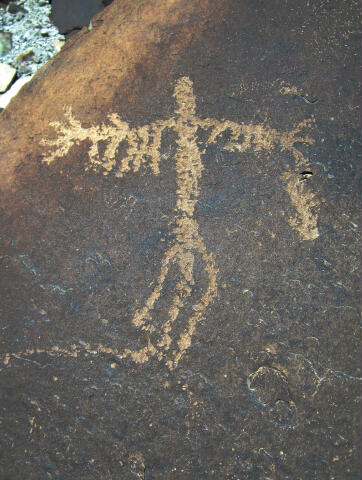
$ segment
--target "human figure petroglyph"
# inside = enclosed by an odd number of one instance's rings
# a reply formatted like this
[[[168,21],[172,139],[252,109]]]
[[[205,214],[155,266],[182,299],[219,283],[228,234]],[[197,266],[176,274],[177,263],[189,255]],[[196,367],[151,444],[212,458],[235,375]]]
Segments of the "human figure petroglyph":
[[[176,200],[173,232],[175,236],[174,244],[167,250],[162,258],[160,272],[153,290],[142,308],[137,310],[131,320],[134,326],[151,334],[159,334],[158,341],[153,343],[149,338],[147,346],[137,350],[127,349],[121,353],[111,351],[120,358],[130,357],[136,363],[143,363],[155,356],[160,360],[167,354],[169,369],[175,368],[188,348],[197,325],[203,318],[207,308],[217,296],[217,270],[213,254],[208,251],[193,213],[199,196],[199,182],[204,168],[202,159],[206,146],[217,142],[221,133],[229,132],[229,139],[223,149],[234,152],[244,152],[249,150],[269,152],[277,146],[293,154],[297,168],[307,161],[295,145],[298,143],[312,144],[313,140],[308,135],[302,136],[300,132],[311,124],[311,120],[305,120],[290,131],[281,133],[264,125],[249,125],[211,118],[200,119],[196,114],[196,102],[191,79],[182,76],[176,83],[173,94],[176,104],[175,115],[169,119],[156,121],[147,125],[132,127],[116,114],[108,115],[108,123],[86,128],[74,117],[69,107],[66,112],[66,123],[56,122],[51,123],[58,136],[54,139],[45,139],[42,144],[53,149],[42,158],[44,163],[50,165],[58,158],[64,157],[74,145],[86,140],[91,143],[89,150],[89,161],[85,166],[86,170],[93,169],[107,175],[111,174],[118,178],[146,167],[157,176],[160,172],[161,149],[162,136],[165,129],[171,129],[177,134],[176,171]],[[203,262],[208,284],[198,302],[192,307],[194,312],[171,351],[174,340],[171,336],[173,326],[192,291],[195,282],[193,274],[195,255],[199,255]],[[179,268],[179,277],[166,320],[160,332],[156,332],[152,319],[152,313],[164,287],[165,280],[173,263]],[[316,238],[316,221],[311,211],[295,221],[297,227],[301,224],[312,232],[311,237]],[[197,143],[199,129],[205,130],[207,137],[204,149],[200,149]],[[105,352],[110,349],[101,345],[94,347],[88,345],[86,352]],[[126,155],[118,161],[116,152],[122,143],[127,147]],[[58,352],[78,352],[80,346],[70,349],[51,349],[52,354]],[[105,151],[101,159],[98,149],[99,142],[106,142]],[[286,187],[293,203],[293,196]],[[308,212],[308,203],[303,205]]]

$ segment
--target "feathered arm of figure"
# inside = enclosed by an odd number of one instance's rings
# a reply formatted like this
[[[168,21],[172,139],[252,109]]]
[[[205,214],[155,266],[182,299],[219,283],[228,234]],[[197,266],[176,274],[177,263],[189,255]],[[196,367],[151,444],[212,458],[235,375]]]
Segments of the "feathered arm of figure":
[[[91,144],[88,151],[89,161],[86,166],[85,170],[94,169],[101,170],[104,175],[108,175],[111,171],[115,172],[116,177],[122,177],[125,173],[133,171],[137,172],[143,164],[148,164],[154,174],[158,175],[159,171],[160,151],[163,130],[171,123],[161,121],[138,127],[130,127],[129,123],[121,120],[118,114],[112,114],[108,116],[108,122],[100,125],[87,128],[82,127],[82,123],[73,116],[71,108],[68,108],[65,113],[65,122],[56,121],[50,124],[55,130],[57,135],[55,139],[44,139],[41,144],[47,147],[51,147],[51,151],[46,153],[43,158],[43,162],[49,165],[57,159],[66,156],[71,148],[86,140]],[[124,141],[125,143],[125,154],[117,163],[116,156],[117,150]],[[102,158],[99,153],[99,143],[104,141],[106,146]]]
[[[237,123],[227,120],[205,119],[200,122],[200,127],[208,131],[209,136],[206,143],[211,144],[218,142],[218,137],[226,132],[229,132],[229,137],[222,149],[234,152],[243,152],[251,149],[256,152],[264,150],[270,152],[278,146],[283,150],[291,152],[296,160],[296,166],[303,164],[307,160],[296,146],[299,143],[312,144],[313,140],[307,135],[302,136],[302,131],[313,123],[313,119],[305,120],[297,125],[295,128],[289,131],[281,132],[264,124],[251,124]]]

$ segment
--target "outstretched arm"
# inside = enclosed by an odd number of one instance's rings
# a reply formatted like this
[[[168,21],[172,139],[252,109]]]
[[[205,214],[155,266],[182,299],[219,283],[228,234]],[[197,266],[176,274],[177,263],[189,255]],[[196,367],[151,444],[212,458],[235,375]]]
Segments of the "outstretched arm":
[[[50,123],[57,133],[57,137],[53,140],[44,138],[42,145],[52,147],[52,151],[47,153],[43,159],[44,163],[50,164],[55,160],[66,155],[73,146],[85,140],[91,141],[91,145],[88,151],[89,157],[89,165],[85,168],[100,168],[105,176],[114,169],[118,178],[130,171],[138,171],[142,164],[149,162],[150,167],[154,174],[159,174],[160,149],[163,129],[167,126],[165,122],[155,122],[149,125],[131,128],[127,122],[121,120],[117,114],[108,115],[109,123],[87,128],[83,128],[80,121],[74,118],[70,107],[65,112],[66,121],[62,123],[58,121]],[[125,155],[117,166],[116,153],[118,148],[123,141],[127,146]],[[106,142],[106,148],[101,159],[99,153],[98,146],[101,141]]]
[[[110,125],[101,124],[103,125],[87,128],[83,128],[81,122],[73,116],[71,106],[65,112],[66,119],[64,123],[57,121],[49,124],[55,129],[57,135],[55,139],[44,139],[41,144],[48,147],[53,147],[51,152],[48,152],[44,155],[43,162],[49,165],[55,160],[68,154],[69,150],[74,146],[85,140],[90,140],[91,144],[88,152],[90,164],[88,168],[100,166],[104,169],[105,175],[115,167],[115,154],[120,142],[124,140],[129,132],[129,127],[127,123],[121,121],[117,115],[109,115]],[[104,153],[104,158],[100,159],[98,148],[99,141],[108,141],[107,147]]]
[[[62,123],[58,121],[51,122],[50,124],[54,129],[56,131],[57,137],[53,140],[46,138],[42,139],[40,143],[42,146],[51,147],[56,147],[53,151],[48,153],[43,156],[43,162],[49,165],[57,158],[65,156],[73,145],[78,143],[88,138],[88,129],[82,128],[81,123],[73,117],[71,107],[68,107],[65,112],[66,122]]]
[[[224,150],[242,152],[251,149],[258,151],[262,149],[270,149],[277,133],[275,130],[265,127],[261,124],[257,125],[250,124],[250,125],[242,124],[244,123],[239,124],[229,120],[206,119],[201,122],[201,127],[208,130],[209,136],[207,142],[209,144],[216,143],[219,136],[226,132],[230,134],[227,142],[223,147]]]
[[[205,119],[200,122],[200,127],[209,131],[208,144],[216,143],[219,136],[225,132],[229,132],[229,139],[223,148],[229,151],[242,152],[252,149],[255,151],[259,151],[263,150],[270,151],[278,145],[282,150],[286,150],[290,152],[294,155],[297,164],[303,163],[305,159],[302,153],[294,146],[298,143],[305,143],[310,144],[314,141],[307,135],[301,135],[301,132],[313,122],[313,120],[305,120],[297,125],[293,130],[281,133],[275,129],[269,127],[263,124],[240,124],[227,120],[220,121],[215,119]]]
[[[128,147],[125,155],[118,166],[116,174],[117,177],[121,177],[130,170],[137,172],[140,168],[144,164],[150,167],[153,174],[158,175],[159,173],[159,165],[161,157],[160,151],[162,139],[162,135],[165,128],[170,128],[171,122],[170,120],[168,121],[157,121],[150,124],[129,129],[125,137],[127,142]]]

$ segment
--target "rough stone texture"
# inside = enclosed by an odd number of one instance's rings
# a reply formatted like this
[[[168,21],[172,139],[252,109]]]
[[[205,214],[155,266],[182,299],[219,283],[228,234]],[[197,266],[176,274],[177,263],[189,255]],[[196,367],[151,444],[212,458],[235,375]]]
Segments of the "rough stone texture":
[[[355,479],[360,477],[361,398],[359,280],[360,265],[361,149],[359,114],[360,15],[358,2],[242,1],[116,1],[92,21],[93,30],[83,29],[29,82],[0,115],[1,257],[1,274],[0,477],[6,479],[202,479]]]
[[[0,56],[2,56],[4,52],[11,50],[12,46],[12,34],[8,32],[6,32],[0,31]],[[1,10],[0,13],[1,15]]]

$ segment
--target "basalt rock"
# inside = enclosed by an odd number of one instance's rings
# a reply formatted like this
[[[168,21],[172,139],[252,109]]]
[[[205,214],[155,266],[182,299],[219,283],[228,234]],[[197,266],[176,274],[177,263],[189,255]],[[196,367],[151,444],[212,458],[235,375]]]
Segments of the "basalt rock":
[[[88,27],[90,21],[93,16],[103,10],[105,6],[107,6],[112,3],[112,0],[52,0],[52,7],[51,18],[54,23],[62,34],[72,34],[76,31],[81,29],[84,26]]]
[[[359,296],[361,177],[359,122],[360,82],[359,3],[348,1],[335,3],[267,2],[220,0],[132,1],[116,0],[92,20],[93,29],[83,28],[27,83],[0,116],[1,257],[0,478],[229,479],[354,479],[360,477],[361,395]]]

